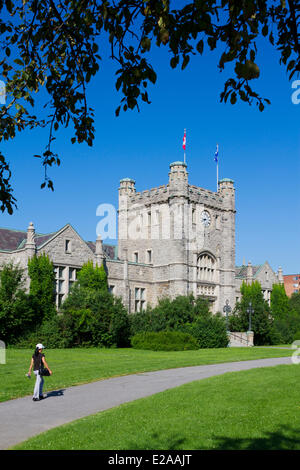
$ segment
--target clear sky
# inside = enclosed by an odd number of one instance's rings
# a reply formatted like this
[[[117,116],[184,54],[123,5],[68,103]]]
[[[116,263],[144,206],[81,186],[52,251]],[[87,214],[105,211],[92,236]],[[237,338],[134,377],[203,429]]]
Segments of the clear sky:
[[[116,66],[108,61],[109,49],[100,50],[103,59],[98,74],[88,87],[89,103],[95,108],[96,132],[93,148],[83,144],[70,144],[71,130],[59,129],[54,149],[61,155],[61,167],[49,169],[49,176],[54,180],[55,192],[40,188],[44,176],[40,160],[32,156],[42,153],[47,142],[47,133],[39,130],[22,133],[12,141],[1,145],[1,151],[8,157],[13,173],[12,183],[19,207],[13,215],[1,214],[1,227],[25,230],[31,220],[38,233],[54,232],[69,222],[85,240],[96,240],[96,225],[101,219],[95,215],[98,204],[107,203],[117,206],[119,181],[126,176],[136,180],[136,190],[140,191],[168,183],[169,163],[183,159],[182,141],[184,128],[187,128],[187,148],[186,152],[190,184],[216,191],[216,164],[214,160],[215,146],[219,143],[219,178],[233,178],[236,190],[236,264],[241,265],[245,261],[260,264],[267,260],[276,272],[281,265],[285,274],[300,273],[299,226],[299,186],[300,168],[299,164],[300,146],[299,128],[300,106],[292,103],[292,88],[285,70],[278,64],[279,56],[266,42],[262,42],[257,62],[261,69],[260,79],[253,81],[257,91],[272,102],[262,114],[255,105],[220,103],[220,95],[225,81],[230,75],[230,67],[221,73],[217,68],[218,52],[193,57],[185,71],[170,69],[167,48],[152,50],[154,68],[158,74],[157,84],[149,87],[150,105],[142,103],[140,112],[128,111],[115,118],[115,111],[122,96],[114,88]],[[38,106],[45,102],[36,97]]]

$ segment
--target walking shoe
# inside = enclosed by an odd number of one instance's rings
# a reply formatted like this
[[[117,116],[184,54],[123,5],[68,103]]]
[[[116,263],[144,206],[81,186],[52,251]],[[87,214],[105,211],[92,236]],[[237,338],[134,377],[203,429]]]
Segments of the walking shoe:
[[[43,394],[42,396],[41,394],[39,397],[39,400],[43,400],[44,398]]]
[[[37,398],[33,398],[33,401],[39,401],[41,399]]]

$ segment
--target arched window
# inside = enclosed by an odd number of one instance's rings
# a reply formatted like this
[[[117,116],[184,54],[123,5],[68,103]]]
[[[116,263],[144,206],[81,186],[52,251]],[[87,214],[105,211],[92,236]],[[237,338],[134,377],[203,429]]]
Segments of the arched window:
[[[214,283],[216,280],[216,260],[213,256],[213,255],[207,252],[206,252],[199,254],[197,261],[197,280],[200,281],[210,282]]]

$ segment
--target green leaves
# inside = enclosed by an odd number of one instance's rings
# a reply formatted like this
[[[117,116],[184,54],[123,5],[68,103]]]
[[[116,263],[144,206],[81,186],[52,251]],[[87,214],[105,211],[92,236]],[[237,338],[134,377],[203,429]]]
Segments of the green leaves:
[[[246,60],[245,63],[237,62],[235,68],[235,72],[238,78],[243,78],[247,80],[250,80],[255,79],[259,77],[260,73],[259,67],[251,60]]]
[[[9,166],[4,157],[0,151],[0,208],[2,212],[6,211],[11,215],[13,212],[14,208],[17,208],[15,196],[14,198],[13,194],[13,190],[10,184],[11,172]]]

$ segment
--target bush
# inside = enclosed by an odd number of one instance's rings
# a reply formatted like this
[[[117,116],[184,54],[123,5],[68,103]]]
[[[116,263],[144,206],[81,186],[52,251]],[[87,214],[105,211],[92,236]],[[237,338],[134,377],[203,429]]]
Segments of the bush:
[[[249,328],[249,315],[248,311],[249,305],[251,301],[253,310],[252,317],[252,323],[251,328],[254,333],[254,345],[264,345],[272,343],[272,318],[270,312],[270,308],[268,304],[264,299],[261,288],[261,286],[258,281],[256,281],[249,285],[243,282],[240,289],[242,296],[241,301],[236,303],[233,313],[229,317],[229,327],[230,331],[247,331]]]
[[[300,316],[296,311],[292,311],[283,318],[276,318],[273,322],[271,334],[272,344],[288,344],[292,343],[295,339],[295,335],[300,332]]]
[[[299,330],[294,334],[293,339],[293,341],[297,341],[298,340],[299,342],[300,338],[300,330]]]
[[[145,332],[137,334],[131,338],[131,343],[133,348],[138,349],[160,351],[172,351],[195,350],[200,348],[196,339],[190,335],[186,333],[173,331],[162,331],[160,332]]]
[[[130,315],[131,330],[131,334],[134,335],[140,332],[150,331],[154,332],[170,330],[178,331],[187,323],[193,323],[200,315],[209,315],[209,310],[208,301],[200,297],[195,299],[193,295],[187,296],[179,296],[172,300],[165,298],[160,300],[157,306],[153,309],[149,308],[145,311],[140,312]]]
[[[184,330],[193,336],[197,341],[199,345],[199,348],[224,348],[228,346],[229,340],[226,329],[226,324],[224,318],[216,315],[206,315],[201,317],[195,322],[190,325],[185,325]]]
[[[57,315],[50,319],[44,321],[41,325],[37,326],[29,333],[17,342],[16,347],[26,348],[30,348],[34,349],[37,342],[41,342],[43,344],[48,348],[66,348],[71,346],[71,342],[63,327],[62,316]]]
[[[7,344],[14,344],[36,325],[41,323],[42,319],[38,311],[36,298],[26,293],[24,288],[23,269],[10,263],[1,267],[0,274],[0,338]]]
[[[109,347],[113,346],[122,347],[129,345],[129,339],[130,331],[128,315],[120,300],[112,296],[105,288],[101,289],[82,287],[80,283],[76,283],[62,306],[63,318],[63,325],[70,333],[70,340],[73,346],[84,346]]]

